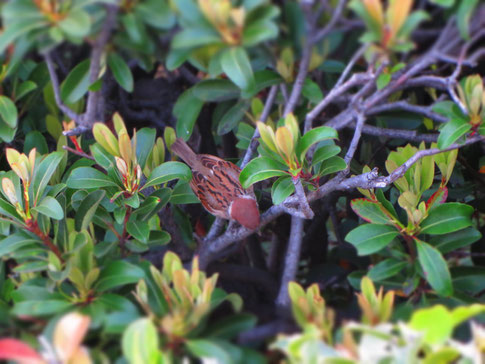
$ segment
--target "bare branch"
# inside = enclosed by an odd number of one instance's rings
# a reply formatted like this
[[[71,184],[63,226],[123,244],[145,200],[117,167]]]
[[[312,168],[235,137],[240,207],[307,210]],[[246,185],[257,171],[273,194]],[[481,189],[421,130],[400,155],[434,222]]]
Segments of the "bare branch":
[[[370,108],[371,109],[366,110],[365,115],[371,115],[378,114],[384,112],[398,110],[403,110],[423,115],[435,121],[442,123],[447,122],[449,119],[432,111],[431,106],[427,106],[413,105],[404,100],[399,101],[385,104],[384,104]]]
[[[268,117],[270,113],[272,107],[277,93],[278,88],[277,85],[273,85],[270,90],[266,101],[259,121],[264,123]],[[259,136],[260,136],[258,128],[256,128],[250,142],[250,144],[245,154],[241,164],[241,169],[245,167],[249,162],[257,147],[259,143],[258,140]]]
[[[439,134],[419,134],[417,131],[411,130],[394,129],[382,128],[370,125],[364,125],[362,131],[365,134],[390,138],[399,138],[411,141],[420,142],[424,141],[427,142],[436,142]],[[350,128],[355,127],[355,123],[351,123],[346,126]]]
[[[293,111],[299,99],[304,82],[306,76],[308,71],[308,67],[310,62],[312,47],[311,43],[307,41],[307,43],[304,47],[302,57],[299,68],[298,73],[296,78],[290,95],[285,107],[284,116]]]
[[[73,120],[77,123],[80,118],[80,116],[67,106],[63,102],[61,98],[59,82],[58,77],[54,68],[54,63],[51,57],[50,51],[44,54],[44,58],[46,62],[51,81],[53,88],[55,100],[58,107],[62,112],[68,116],[68,118]]]
[[[280,288],[276,301],[276,305],[281,309],[286,309],[289,307],[290,301],[288,293],[288,286],[289,282],[295,279],[299,260],[303,235],[304,219],[292,216],[290,236],[287,250],[285,256],[285,260],[284,271],[281,279]]]
[[[299,203],[299,207],[298,211],[301,211],[303,214],[303,216],[297,216],[299,217],[303,217],[307,219],[311,219],[314,217],[314,213],[311,209],[308,203],[308,201],[300,178],[292,178],[292,181],[294,185],[295,189],[295,195],[297,198]]]
[[[345,174],[349,173],[350,163],[357,149],[357,147],[361,137],[363,127],[366,119],[364,115],[360,113],[357,116],[357,120],[355,129],[353,137],[351,143],[344,159],[347,165],[346,171],[344,171]]]
[[[310,43],[314,44],[318,42],[329,34],[333,29],[337,23],[342,14],[344,9],[347,2],[347,0],[340,0],[337,6],[333,12],[332,18],[331,19],[325,27],[319,31],[311,38]]]

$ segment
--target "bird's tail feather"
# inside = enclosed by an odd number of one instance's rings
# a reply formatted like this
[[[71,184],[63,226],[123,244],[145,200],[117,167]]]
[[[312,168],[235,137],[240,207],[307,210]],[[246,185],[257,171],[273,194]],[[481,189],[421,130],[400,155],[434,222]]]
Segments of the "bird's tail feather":
[[[177,138],[171,147],[172,152],[186,162],[190,167],[194,167],[197,163],[197,156],[184,140],[180,138]]]

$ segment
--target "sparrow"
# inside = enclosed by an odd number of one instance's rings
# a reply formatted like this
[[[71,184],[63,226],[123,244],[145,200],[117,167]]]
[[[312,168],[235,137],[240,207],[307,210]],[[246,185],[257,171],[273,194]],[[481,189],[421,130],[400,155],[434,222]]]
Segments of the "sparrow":
[[[234,164],[212,155],[204,154],[196,154],[187,144],[183,139],[177,138],[171,147],[171,151],[185,162],[192,170],[193,177],[190,183],[191,188],[194,192],[206,210],[214,216],[229,220],[234,220],[243,226],[252,230],[257,228],[260,223],[260,216],[258,207],[252,187],[248,189],[244,189],[239,182],[240,168]]]

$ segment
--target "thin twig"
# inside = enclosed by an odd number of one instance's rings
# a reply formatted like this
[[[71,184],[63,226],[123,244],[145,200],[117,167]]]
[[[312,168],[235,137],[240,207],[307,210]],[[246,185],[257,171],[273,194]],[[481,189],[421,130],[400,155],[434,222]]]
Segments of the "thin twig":
[[[301,248],[301,244],[303,233],[304,219],[292,216],[290,236],[288,246],[285,257],[285,268],[281,279],[280,288],[276,301],[276,305],[283,310],[287,310],[289,306],[290,301],[288,293],[288,286],[289,282],[295,279],[299,261]]]
[[[364,115],[362,113],[358,113],[356,118],[357,120],[355,129],[354,134],[347,152],[344,159],[347,165],[346,173],[344,174],[347,174],[349,170],[350,163],[355,153],[362,134],[362,130],[366,119]]]
[[[260,135],[257,126],[252,137],[248,148],[243,158],[240,168],[242,169],[248,164],[252,157],[256,149],[259,144],[258,139]],[[271,87],[269,92],[259,121],[265,123],[269,115],[275,99],[278,89],[277,84]]]
[[[68,118],[76,122],[80,119],[80,115],[76,113],[66,105],[63,102],[61,98],[59,82],[57,74],[54,68],[54,63],[51,56],[50,52],[44,53],[44,58],[46,62],[53,89],[54,95],[55,100],[58,107]]]
[[[310,40],[311,43],[314,44],[318,42],[328,35],[334,28],[341,16],[345,7],[347,0],[340,0],[337,6],[333,12],[333,14],[331,19],[324,28],[317,32]]]

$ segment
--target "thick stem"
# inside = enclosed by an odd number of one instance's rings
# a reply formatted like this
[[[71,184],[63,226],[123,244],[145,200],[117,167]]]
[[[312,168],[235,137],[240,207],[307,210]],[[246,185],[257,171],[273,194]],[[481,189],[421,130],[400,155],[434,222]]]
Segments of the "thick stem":
[[[301,248],[301,244],[303,236],[303,232],[304,220],[301,218],[293,216],[291,222],[291,229],[289,241],[285,259],[284,271],[281,280],[280,288],[276,302],[277,307],[285,311],[289,308],[290,302],[288,291],[288,286],[289,282],[295,279],[297,271]]]

